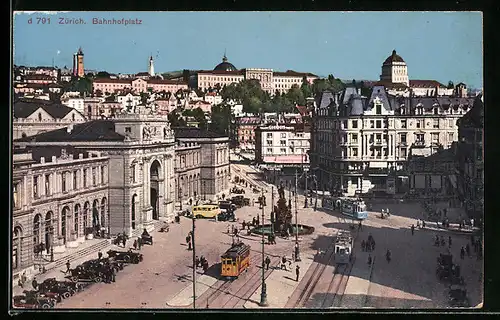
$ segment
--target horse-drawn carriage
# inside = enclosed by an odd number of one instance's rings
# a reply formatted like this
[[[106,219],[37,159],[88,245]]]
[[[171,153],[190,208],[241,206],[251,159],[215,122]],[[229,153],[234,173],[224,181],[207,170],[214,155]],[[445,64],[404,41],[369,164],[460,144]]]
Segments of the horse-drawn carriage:
[[[24,291],[24,295],[18,295],[13,297],[13,305],[15,308],[38,309],[49,309],[54,307],[57,301],[55,298],[51,297],[41,294],[37,291]]]
[[[231,193],[238,194],[245,194],[245,191],[242,187],[241,189],[236,187],[233,187],[230,191]]]
[[[137,264],[142,261],[143,261],[143,255],[139,253],[130,251],[126,252],[121,251],[109,250],[107,253],[109,257],[116,261],[120,261],[120,262]]]
[[[452,260],[452,254],[441,254],[437,259],[437,263],[436,274],[439,280],[442,281],[448,282],[452,284],[463,284],[464,280],[460,275],[460,267],[454,264]]]

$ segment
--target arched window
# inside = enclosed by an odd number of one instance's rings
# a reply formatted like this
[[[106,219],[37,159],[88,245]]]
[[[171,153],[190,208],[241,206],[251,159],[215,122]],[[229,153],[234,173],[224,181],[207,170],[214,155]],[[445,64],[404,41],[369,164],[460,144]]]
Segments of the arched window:
[[[12,267],[13,269],[17,269],[19,267],[22,247],[21,243],[22,237],[22,230],[20,226],[16,226],[13,231],[12,261]]]
[[[75,121],[75,115],[73,112],[72,117],[72,121]]]
[[[42,115],[40,112],[38,115],[38,121],[42,121]]]
[[[135,229],[136,227],[136,200],[137,196],[138,195],[134,194],[131,201],[131,223],[132,229]]]
[[[27,137],[27,134],[24,132],[23,131],[21,137],[23,138]]]

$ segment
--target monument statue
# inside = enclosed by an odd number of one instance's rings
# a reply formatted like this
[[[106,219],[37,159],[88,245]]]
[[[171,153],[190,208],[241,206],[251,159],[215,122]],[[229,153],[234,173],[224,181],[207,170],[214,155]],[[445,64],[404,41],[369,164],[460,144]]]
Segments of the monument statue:
[[[279,233],[289,232],[291,225],[292,217],[291,208],[287,207],[287,202],[285,196],[285,192],[282,183],[278,189],[279,200],[278,198],[277,204],[274,208],[275,216],[274,226],[274,230]]]

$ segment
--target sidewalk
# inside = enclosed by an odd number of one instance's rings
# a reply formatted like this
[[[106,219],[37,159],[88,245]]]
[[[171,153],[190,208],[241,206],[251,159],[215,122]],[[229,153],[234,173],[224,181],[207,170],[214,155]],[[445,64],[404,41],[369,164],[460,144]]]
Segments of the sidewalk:
[[[376,262],[374,257],[370,267],[367,263],[369,253],[361,251],[357,255],[349,277],[345,291],[344,291],[341,303],[341,308],[348,308],[355,309],[362,308],[365,306],[371,280],[372,271]]]
[[[187,307],[193,304],[193,288],[192,279],[190,279],[190,284],[188,285],[178,293],[171,299],[166,303],[168,307],[179,308]],[[211,276],[204,275],[204,274],[197,271],[196,286],[196,297],[198,298],[217,282],[217,279]]]
[[[54,262],[49,262],[44,264],[46,272],[45,273],[41,273],[37,270],[33,277],[29,275],[26,283],[22,289],[17,282],[12,281],[12,289],[13,295],[18,295],[22,294],[24,290],[32,290],[31,282],[33,278],[36,278],[38,283],[40,283],[49,278],[55,278],[62,281],[66,275],[64,272],[66,269],[66,264],[68,259],[72,268],[83,263],[84,262],[93,259],[97,259],[97,252],[100,251],[103,253],[103,257],[107,256],[106,252],[110,250],[126,251],[131,247],[133,243],[130,239],[137,237],[142,233],[142,230],[135,230],[128,241],[127,240],[128,247],[124,248],[120,246],[112,245],[110,239],[97,239],[87,240],[78,247],[76,248],[66,248],[65,253],[54,254]],[[163,221],[156,221],[154,224],[156,230]],[[39,259],[35,261],[35,265],[39,265]]]
[[[306,274],[307,271],[313,263],[315,254],[316,252],[309,251],[301,253],[301,262],[293,262],[290,268],[287,269],[290,271],[281,270],[280,267],[281,262],[279,262],[273,266],[273,271],[266,279],[268,307],[262,307],[254,301],[260,301],[261,284],[249,299],[245,303],[243,306],[245,309],[268,308],[285,308],[287,303],[298,286]],[[300,268],[299,281],[295,282],[295,270],[297,264]]]

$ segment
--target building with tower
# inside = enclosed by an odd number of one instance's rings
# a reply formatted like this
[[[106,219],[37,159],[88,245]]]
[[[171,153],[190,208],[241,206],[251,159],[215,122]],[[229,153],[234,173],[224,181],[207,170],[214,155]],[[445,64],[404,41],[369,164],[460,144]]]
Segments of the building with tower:
[[[149,61],[148,72],[149,76],[153,77],[155,76],[154,67],[154,63],[152,55],[151,54]]]
[[[81,46],[78,50],[78,52],[73,55],[73,76],[79,77],[80,78],[85,76],[84,65],[84,56]]]
[[[221,62],[212,70],[203,70],[197,71],[196,78],[196,86],[201,90],[205,91],[218,86],[222,87],[234,83],[238,83],[244,80],[255,79],[259,81],[263,90],[274,96],[275,92],[285,93],[294,85],[300,86],[305,78],[310,84],[319,77],[311,73],[303,73],[290,70],[283,72],[272,71],[274,69],[255,68],[237,69],[233,64],[229,62],[225,53]]]
[[[448,87],[435,80],[409,80],[408,66],[404,60],[394,49],[391,55],[384,60],[381,69],[380,81],[373,84],[375,85],[384,86],[390,95],[398,95],[406,97],[411,96],[430,96],[434,97],[441,96],[454,96],[465,97],[463,94],[463,87],[448,88]]]

